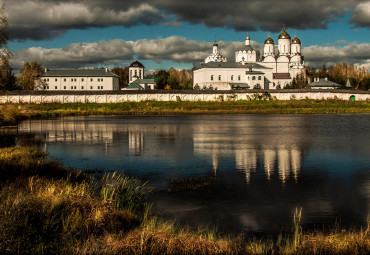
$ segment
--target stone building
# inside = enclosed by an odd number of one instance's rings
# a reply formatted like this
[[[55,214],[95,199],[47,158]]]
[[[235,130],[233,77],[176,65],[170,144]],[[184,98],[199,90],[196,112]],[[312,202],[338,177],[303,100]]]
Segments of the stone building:
[[[301,53],[301,41],[295,36],[292,40],[284,27],[278,38],[278,44],[275,48],[275,43],[269,34],[264,43],[264,51],[262,56],[260,52],[252,47],[250,35],[247,34],[243,48],[235,51],[235,62],[230,62],[218,52],[218,43],[213,43],[213,51],[211,55],[205,59],[204,63],[201,63],[201,67],[193,72],[193,86],[200,89],[207,88],[222,90],[227,90],[240,88],[247,89],[259,88],[266,89],[280,89],[290,84],[295,77],[304,70],[304,59]]]

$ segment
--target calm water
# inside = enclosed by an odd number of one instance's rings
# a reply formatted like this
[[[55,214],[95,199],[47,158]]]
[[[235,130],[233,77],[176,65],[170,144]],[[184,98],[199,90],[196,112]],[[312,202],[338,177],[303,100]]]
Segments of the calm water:
[[[333,226],[340,218],[343,226],[365,226],[370,210],[370,115],[214,115],[210,116],[130,116],[78,117],[50,120],[25,121],[20,126],[20,134],[16,140],[16,145],[34,145],[49,152],[50,156],[58,159],[68,166],[84,169],[123,170],[128,174],[151,179],[149,185],[161,188],[168,188],[170,180],[191,177],[215,177],[215,182],[206,189],[171,194],[164,192],[153,194],[150,199],[154,202],[152,212],[167,218],[176,218],[182,223],[216,226],[222,232],[264,232],[289,230],[295,208],[302,208],[303,212],[302,223],[306,226],[321,229],[323,224]]]

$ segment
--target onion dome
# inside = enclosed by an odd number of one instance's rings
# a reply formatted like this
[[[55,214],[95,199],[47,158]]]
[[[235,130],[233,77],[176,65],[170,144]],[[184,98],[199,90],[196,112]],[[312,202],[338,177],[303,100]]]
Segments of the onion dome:
[[[300,38],[299,40],[296,36],[295,36],[292,41],[292,44],[301,44]]]
[[[278,38],[279,39],[289,39],[290,40],[291,39],[290,35],[286,32],[285,27],[286,26],[284,26],[282,31]]]
[[[265,44],[274,44],[274,40],[270,37],[270,34],[269,34],[267,39],[265,40]]]
[[[139,67],[144,68],[143,64],[136,60],[135,62],[131,63],[132,64],[128,67]]]

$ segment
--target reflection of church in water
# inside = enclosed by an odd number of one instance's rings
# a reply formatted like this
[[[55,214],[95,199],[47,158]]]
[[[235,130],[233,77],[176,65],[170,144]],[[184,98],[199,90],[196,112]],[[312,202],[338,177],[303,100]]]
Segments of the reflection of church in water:
[[[251,181],[251,174],[260,169],[264,169],[265,175],[268,180],[278,177],[283,183],[291,179],[297,180],[300,174],[302,161],[302,152],[300,148],[301,136],[289,135],[289,141],[280,141],[280,135],[268,136],[267,140],[255,140],[255,135],[245,138],[245,133],[239,135],[225,132],[223,137],[219,137],[218,128],[228,128],[228,123],[221,124],[215,129],[211,126],[193,124],[191,131],[183,125],[164,125],[156,129],[146,125],[134,124],[124,125],[108,124],[101,122],[94,123],[57,120],[28,121],[20,128],[20,133],[33,133],[47,148],[47,144],[60,143],[73,143],[81,145],[93,145],[104,146],[107,154],[119,154],[131,156],[140,156],[142,160],[148,159],[153,160],[153,148],[161,148],[155,152],[156,157],[174,161],[186,159],[196,156],[210,160],[215,174],[219,171],[224,158],[233,158],[235,162],[235,169],[244,173],[247,182]],[[86,147],[80,147],[81,153],[85,150],[89,153],[95,153]]]

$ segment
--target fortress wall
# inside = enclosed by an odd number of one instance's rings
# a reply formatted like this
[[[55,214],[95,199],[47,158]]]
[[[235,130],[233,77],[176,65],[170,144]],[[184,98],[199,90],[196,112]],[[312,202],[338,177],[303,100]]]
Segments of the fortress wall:
[[[4,95],[0,95],[0,104],[9,103],[33,103],[37,104],[46,103],[115,103],[131,101],[135,102],[152,100],[153,101],[211,101],[244,100],[254,99],[258,95],[260,96],[267,92],[263,90],[223,91],[163,91],[155,90],[153,91],[110,91],[109,93],[93,92],[86,94],[78,92],[58,93],[30,91],[28,93],[24,91],[20,92],[13,92]],[[324,100],[334,99],[343,100],[350,100],[350,96],[355,96],[355,101],[363,101],[370,100],[370,92],[363,91],[349,90],[287,90],[281,91],[271,90],[267,91],[274,99],[281,100],[301,100],[305,99]]]

